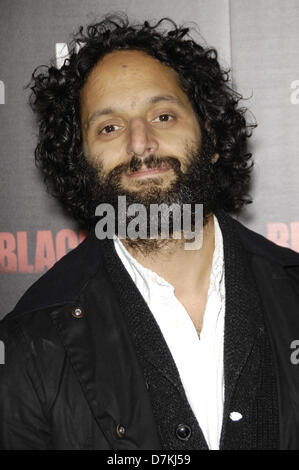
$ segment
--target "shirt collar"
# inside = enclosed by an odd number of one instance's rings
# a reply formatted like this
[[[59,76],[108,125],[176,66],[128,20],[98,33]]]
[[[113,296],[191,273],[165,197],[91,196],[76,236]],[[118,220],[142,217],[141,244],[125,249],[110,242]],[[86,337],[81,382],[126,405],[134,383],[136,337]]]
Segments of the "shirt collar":
[[[210,283],[208,295],[214,290],[219,296],[223,297],[224,283],[223,281],[224,277],[224,263],[223,240],[222,233],[216,216],[214,214],[214,222],[215,244],[210,279]]]
[[[145,267],[141,264],[130,254],[121,241],[115,234],[113,238],[115,249],[136,285],[142,283],[144,288],[153,282],[161,286],[166,286],[174,290],[174,287],[163,278],[156,273]],[[221,230],[216,216],[213,214],[214,220],[215,246],[213,256],[210,279],[210,283],[208,295],[213,291],[216,291],[221,297],[223,294],[223,278],[224,268],[223,245],[223,240]]]

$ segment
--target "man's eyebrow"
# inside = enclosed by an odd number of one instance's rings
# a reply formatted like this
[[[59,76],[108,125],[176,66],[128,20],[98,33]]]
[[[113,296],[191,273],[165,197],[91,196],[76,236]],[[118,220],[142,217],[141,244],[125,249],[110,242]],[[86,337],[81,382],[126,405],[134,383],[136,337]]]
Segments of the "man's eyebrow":
[[[183,104],[180,99],[174,96],[170,95],[158,95],[160,96],[155,96],[150,98],[148,101],[149,104],[155,104],[161,101],[166,101],[171,102],[182,105]]]
[[[151,97],[145,101],[145,104],[148,105],[159,103],[159,102],[164,101],[170,102],[183,106],[183,105],[182,101],[178,98],[174,96],[170,95],[159,95]],[[111,107],[107,107],[96,111],[91,114],[88,118],[85,126],[87,130],[88,130],[91,125],[95,120],[104,115],[112,114],[118,111],[115,109]]]
[[[104,115],[112,114],[112,113],[116,111],[112,109],[114,108],[103,108],[105,109],[95,111],[95,112],[88,116],[88,118],[85,126],[87,130],[88,130],[92,123],[98,118]]]

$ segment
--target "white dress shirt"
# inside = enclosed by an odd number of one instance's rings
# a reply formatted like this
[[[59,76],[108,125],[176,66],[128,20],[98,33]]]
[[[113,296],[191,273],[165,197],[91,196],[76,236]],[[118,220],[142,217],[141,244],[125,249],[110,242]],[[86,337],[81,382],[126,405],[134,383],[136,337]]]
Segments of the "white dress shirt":
[[[219,443],[222,424],[224,397],[224,378],[223,355],[225,300],[223,241],[221,231],[216,217],[214,214],[215,240],[215,246],[212,263],[210,282],[200,338],[190,317],[183,305],[176,297],[174,293],[174,287],[156,273],[141,265],[125,248],[118,237],[114,235],[114,244],[116,251],[129,274],[149,307],[159,326],[177,367],[187,398],[207,442],[209,449],[219,449]]]

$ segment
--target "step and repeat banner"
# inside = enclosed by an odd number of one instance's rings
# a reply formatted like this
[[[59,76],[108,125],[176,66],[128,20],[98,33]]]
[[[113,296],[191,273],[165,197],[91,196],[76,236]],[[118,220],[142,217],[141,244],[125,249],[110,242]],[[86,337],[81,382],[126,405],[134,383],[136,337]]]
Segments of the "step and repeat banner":
[[[246,208],[238,218],[242,223],[278,244],[299,252],[299,157],[298,153],[299,141],[299,0],[210,0],[83,0],[0,0],[0,117],[1,161],[0,278],[0,318],[10,311],[27,288],[64,255],[79,244],[87,236],[69,216],[64,213],[58,202],[48,195],[40,175],[34,164],[34,150],[37,139],[37,129],[28,102],[29,90],[25,88],[34,69],[41,64],[48,65],[52,58],[59,67],[63,63],[72,34],[82,25],[88,24],[109,13],[125,12],[133,21],[156,20],[167,15],[178,23],[196,23],[199,32],[193,34],[194,39],[217,48],[222,66],[231,68],[233,85],[247,99],[242,104],[251,110],[258,124],[249,145],[255,161],[251,192],[253,203]]]

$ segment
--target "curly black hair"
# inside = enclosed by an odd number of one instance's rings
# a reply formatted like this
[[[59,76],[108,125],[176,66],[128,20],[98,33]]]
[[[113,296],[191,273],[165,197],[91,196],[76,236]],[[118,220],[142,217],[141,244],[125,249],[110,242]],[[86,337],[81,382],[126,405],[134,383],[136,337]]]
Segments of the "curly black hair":
[[[204,47],[193,40],[188,27],[178,26],[170,18],[164,18],[152,25],[147,21],[141,24],[131,24],[126,16],[112,15],[106,17],[101,21],[88,25],[85,29],[81,26],[71,41],[69,55],[62,67],[58,68],[54,65],[37,67],[33,73],[29,85],[31,89],[30,104],[37,117],[39,125],[39,140],[35,152],[36,165],[41,169],[49,192],[60,200],[68,211],[84,226],[88,227],[94,214],[96,203],[93,199],[90,180],[92,175],[83,153],[80,120],[80,92],[90,72],[101,58],[113,50],[127,49],[144,51],[176,71],[179,77],[182,88],[188,96],[201,126],[208,122],[209,133],[215,144],[215,151],[221,156],[214,165],[217,184],[217,197],[216,206],[230,212],[237,212],[243,205],[253,202],[248,196],[251,169],[254,164],[251,160],[252,154],[246,151],[247,140],[256,124],[248,124],[245,118],[246,108],[237,106],[243,97],[230,86],[229,70],[222,70],[217,58],[217,52],[214,48]]]

